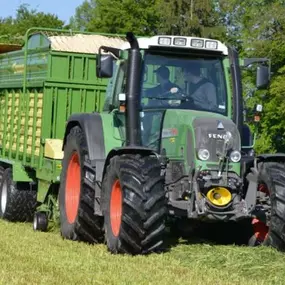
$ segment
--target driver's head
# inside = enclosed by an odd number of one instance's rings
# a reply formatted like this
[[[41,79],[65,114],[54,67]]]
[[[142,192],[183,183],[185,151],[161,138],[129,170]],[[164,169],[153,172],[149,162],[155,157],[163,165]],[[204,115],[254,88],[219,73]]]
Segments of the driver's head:
[[[166,66],[162,66],[158,68],[159,69],[154,70],[154,74],[155,72],[157,76],[157,80],[161,85],[164,82],[169,80],[170,73],[168,68]]]
[[[188,64],[184,67],[184,79],[189,82],[194,83],[200,78],[201,70],[200,71],[201,66],[199,62],[195,61],[192,62]]]

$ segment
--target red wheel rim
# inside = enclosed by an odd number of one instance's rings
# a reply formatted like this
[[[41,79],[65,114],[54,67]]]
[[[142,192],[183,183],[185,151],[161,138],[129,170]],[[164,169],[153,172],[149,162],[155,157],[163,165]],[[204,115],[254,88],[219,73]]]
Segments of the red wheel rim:
[[[80,195],[81,175],[80,163],[79,159],[79,155],[75,152],[72,156],[70,160],[68,165],[66,181],[65,194],[65,207],[66,211],[67,219],[69,223],[74,223],[75,220],[77,215],[79,204]]]
[[[110,203],[110,218],[111,226],[113,234],[117,237],[119,234],[121,224],[122,210],[122,192],[119,180],[116,180],[113,185],[112,188]]]
[[[254,232],[254,234],[256,238],[256,240],[262,243],[267,237],[269,228],[268,227],[266,224],[258,219],[257,220],[256,218],[252,220],[252,224]]]
[[[257,241],[262,243],[266,239],[268,234],[269,228],[264,222],[256,218],[255,217],[252,221],[253,230]],[[269,196],[270,194],[268,189],[266,185],[264,184],[260,184],[258,187],[258,191],[262,192]]]

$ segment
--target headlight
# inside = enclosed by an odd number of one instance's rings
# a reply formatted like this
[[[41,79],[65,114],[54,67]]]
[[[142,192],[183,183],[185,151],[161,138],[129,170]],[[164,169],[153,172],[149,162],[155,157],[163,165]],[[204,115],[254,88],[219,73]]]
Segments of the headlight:
[[[174,45],[181,46],[186,46],[186,38],[174,38]]]
[[[158,40],[158,44],[163,45],[171,45],[171,37],[159,37]]]
[[[217,49],[218,47],[218,42],[214,41],[211,41],[207,40],[206,43],[206,48],[209,49]]]
[[[208,150],[206,149],[199,149],[198,152],[198,158],[201,160],[205,161],[209,159],[210,158],[210,154]]]
[[[204,44],[204,41],[200,39],[192,39],[191,42],[191,46],[197,48],[203,48]]]
[[[234,151],[233,152],[232,151],[230,155],[230,159],[232,162],[236,162],[235,163],[240,161],[241,157],[241,153],[238,151]]]

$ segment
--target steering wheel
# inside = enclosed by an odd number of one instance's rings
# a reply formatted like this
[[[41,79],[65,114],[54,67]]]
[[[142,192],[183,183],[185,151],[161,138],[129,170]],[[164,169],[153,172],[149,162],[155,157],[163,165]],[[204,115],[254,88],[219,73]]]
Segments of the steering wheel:
[[[183,93],[181,89],[177,87],[172,87],[171,89],[156,96],[147,96],[148,99],[153,100],[160,101],[158,105],[169,106],[176,105],[180,105],[185,104],[189,105],[189,108],[195,108],[195,105],[193,100],[190,96]],[[172,104],[168,102],[161,102],[162,100],[169,101],[180,101],[180,104]]]

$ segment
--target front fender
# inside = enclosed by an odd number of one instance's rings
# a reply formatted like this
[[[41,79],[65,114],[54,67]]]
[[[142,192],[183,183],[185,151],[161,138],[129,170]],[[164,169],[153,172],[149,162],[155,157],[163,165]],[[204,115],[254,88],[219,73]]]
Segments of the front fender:
[[[112,157],[117,156],[115,155],[130,154],[138,154],[151,155],[155,155],[159,160],[159,155],[153,150],[148,148],[136,146],[129,146],[127,147],[115,148],[110,151],[106,158],[102,177],[104,177],[106,170],[107,167]]]

